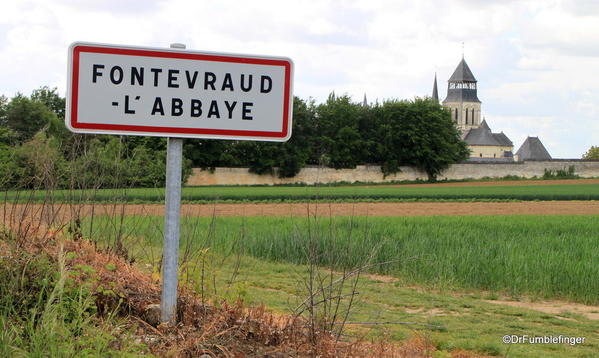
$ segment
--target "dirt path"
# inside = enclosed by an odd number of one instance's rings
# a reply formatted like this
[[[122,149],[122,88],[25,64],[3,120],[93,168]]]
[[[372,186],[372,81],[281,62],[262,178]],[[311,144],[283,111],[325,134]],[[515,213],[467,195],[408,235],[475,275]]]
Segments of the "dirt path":
[[[559,180],[530,180],[498,181],[465,182],[441,183],[408,184],[386,185],[378,185],[376,186],[391,187],[460,187],[483,186],[517,186],[538,185],[542,185],[583,184],[599,184],[599,179],[563,179]]]
[[[361,203],[265,203],[213,204],[186,204],[182,206],[182,215],[187,216],[209,217],[214,215],[219,217],[242,216],[393,216],[422,216],[445,215],[453,216],[466,215],[599,215],[599,201],[544,201],[540,202],[433,202]],[[159,204],[110,205],[100,204],[96,205],[70,206],[64,204],[51,207],[38,205],[17,205],[4,208],[0,206],[0,220],[18,222],[23,220],[27,217],[44,218],[47,222],[54,217],[54,222],[77,216],[81,217],[106,214],[111,215],[144,215],[159,216],[163,214],[164,206]]]
[[[540,302],[520,301],[494,300],[482,300],[485,302],[500,305],[505,305],[513,307],[524,308],[538,311],[558,316],[565,313],[572,313],[579,314],[591,320],[599,320],[599,307],[568,302],[554,301],[544,301]],[[568,318],[560,318],[564,320]]]
[[[567,313],[572,313],[579,314],[589,319],[599,321],[599,306],[595,306],[578,303],[554,300],[548,301],[533,301],[527,300],[519,301],[515,301],[501,298],[503,299],[491,300],[484,299],[480,301],[484,302],[499,305],[528,309],[554,315],[559,319],[568,320],[573,320],[571,318],[561,316]],[[374,281],[385,283],[390,283],[397,282],[399,279],[393,276],[372,274],[365,274],[364,277]],[[418,286],[408,286],[407,288],[412,289],[418,292],[429,292]],[[425,312],[424,308],[417,308],[412,311],[406,310],[409,313],[420,313]],[[457,297],[462,297],[468,295],[458,292],[451,294]],[[434,309],[426,311],[427,314],[434,313]]]

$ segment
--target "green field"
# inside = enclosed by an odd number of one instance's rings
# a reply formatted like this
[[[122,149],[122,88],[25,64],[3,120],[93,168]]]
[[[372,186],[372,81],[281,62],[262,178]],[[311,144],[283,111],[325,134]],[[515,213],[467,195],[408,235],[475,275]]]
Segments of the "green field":
[[[553,314],[489,303],[483,300],[561,299],[598,305],[599,300],[599,222],[593,216],[509,216],[495,217],[463,216],[459,217],[419,217],[401,218],[361,217],[313,218],[256,217],[242,218],[185,218],[182,223],[181,250],[181,280],[198,289],[202,287],[214,297],[232,300],[240,298],[249,304],[265,304],[274,311],[288,312],[305,298],[310,256],[321,268],[328,267],[334,269],[333,280],[342,272],[369,263],[392,261],[385,265],[374,267],[369,272],[393,276],[394,280],[363,276],[358,287],[359,297],[347,319],[352,322],[406,322],[410,324],[349,325],[347,334],[403,341],[417,333],[429,337],[443,354],[457,348],[472,350],[489,355],[515,357],[593,357],[599,346],[596,334],[597,322],[567,310]],[[163,217],[127,216],[120,225],[120,218],[95,217],[92,229],[89,220],[83,223],[82,232],[105,244],[113,244],[118,232],[130,254],[143,264],[151,262],[155,271],[161,255]],[[583,345],[505,345],[500,341],[504,334],[531,335],[562,335],[588,337]]]
[[[457,348],[469,350],[492,356],[515,358],[542,357],[547,358],[578,357],[592,358],[599,349],[599,340],[596,333],[598,326],[597,322],[566,310],[557,314],[549,314],[528,309],[505,306],[486,302],[496,300],[497,295],[478,291],[464,292],[408,287],[401,282],[386,282],[370,277],[362,277],[358,285],[357,301],[348,318],[349,322],[398,322],[411,324],[348,325],[346,333],[350,336],[366,337],[391,341],[399,341],[410,338],[415,334],[422,335],[431,340],[440,352],[436,352],[432,357],[451,357],[447,352]],[[229,289],[229,297],[241,296],[249,304],[264,304],[275,311],[290,312],[306,294],[302,287],[308,270],[305,266],[271,262],[244,257],[238,268],[234,260],[225,261],[217,277],[217,282],[226,283],[234,270],[240,270],[237,285]],[[501,338],[505,334],[528,335],[562,335],[586,337],[586,343],[574,346],[565,345],[533,344],[507,345],[502,343]]]
[[[235,252],[274,262],[306,264],[309,256],[319,265],[339,270],[352,268],[369,263],[389,262],[370,271],[400,278],[404,283],[446,288],[474,289],[498,292],[514,297],[525,295],[541,298],[557,298],[590,304],[599,304],[599,220],[594,216],[507,216],[495,217],[464,216],[460,217],[353,217],[315,219],[275,217],[225,218],[185,218],[182,224],[182,250],[194,251],[207,247],[219,253]],[[137,243],[129,245],[159,258],[162,239],[162,217],[129,216],[122,225],[104,217],[95,217],[91,236],[98,240],[114,240],[115,231]],[[83,233],[87,234],[91,228],[84,222]]]
[[[362,275],[356,287],[356,298],[347,318],[348,322],[343,335],[344,339],[372,339],[396,342],[420,335],[437,348],[430,357],[447,358],[454,349],[465,349],[492,356],[516,358],[535,357],[557,358],[566,357],[595,357],[599,347],[597,322],[567,309],[552,314],[494,303],[496,299],[507,299],[496,294],[474,290],[470,292],[407,286],[400,280],[394,281],[384,277]],[[94,268],[86,265],[69,265],[69,261],[81,253],[68,251],[61,254],[59,262],[49,261],[45,255],[0,256],[0,325],[3,329],[0,335],[0,357],[7,357],[127,357],[150,356],[135,328],[141,320],[110,315],[100,317],[95,315],[95,298],[81,286],[72,286],[83,273],[92,281],[96,279]],[[252,306],[264,304],[272,311],[288,313],[307,297],[306,284],[310,271],[309,266],[271,262],[246,256],[224,255],[201,249],[202,255],[180,266],[180,283],[194,289],[202,299],[206,295],[211,303],[225,298],[232,302],[239,299]],[[569,337],[586,337],[585,343],[574,346],[567,345],[533,344],[506,345],[501,342],[505,334],[524,335],[563,335]],[[126,246],[138,249],[136,265],[156,273],[158,257],[143,256],[156,247],[138,237],[131,237]],[[196,249],[210,243],[209,236],[195,237],[192,243]],[[326,282],[329,278],[328,270],[320,269],[320,273]],[[351,292],[351,281],[342,290],[346,296]],[[115,266],[109,261],[104,268],[112,272]],[[339,312],[344,313],[348,305],[344,300]],[[127,221],[127,229],[139,222]],[[337,279],[340,273],[331,273],[331,279]],[[0,236],[0,244],[6,242],[7,237]],[[110,289],[102,288],[104,294],[110,294]],[[377,323],[367,325],[361,322]],[[186,247],[184,239],[183,254]]]
[[[481,186],[449,187],[445,186],[429,187],[397,186],[393,187],[375,186],[278,186],[270,187],[262,186],[254,187],[250,186],[186,187],[182,188],[182,201],[187,202],[214,202],[273,201],[370,201],[425,200],[429,201],[446,200],[519,200],[527,201],[534,200],[599,200],[599,184],[526,185],[525,181],[521,186]],[[164,201],[164,189],[138,188],[136,189],[105,189],[92,191],[66,190],[53,191],[51,198],[43,191],[34,192],[26,191],[6,193],[6,200],[26,201],[31,200],[39,202],[50,199],[56,201],[79,201],[100,202],[121,201],[147,203]]]

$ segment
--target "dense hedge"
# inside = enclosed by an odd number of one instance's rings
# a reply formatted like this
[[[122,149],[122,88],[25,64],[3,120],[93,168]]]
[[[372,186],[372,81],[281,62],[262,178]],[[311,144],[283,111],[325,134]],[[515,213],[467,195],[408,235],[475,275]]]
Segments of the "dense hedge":
[[[10,100],[5,97],[0,97],[0,188],[34,188],[41,189],[76,188],[163,187],[165,180],[166,139],[158,138],[125,137],[102,135],[77,135],[67,130],[64,124],[64,112],[65,100],[57,94],[57,90],[44,87],[35,91],[28,97],[18,94]],[[185,160],[183,181],[191,174],[191,161]]]
[[[369,106],[352,103],[348,96],[337,97],[332,94],[325,103],[317,105],[312,101],[294,100],[293,131],[291,139],[286,143],[208,141],[201,140],[188,141],[186,145],[186,157],[190,158],[195,166],[207,169],[216,167],[247,166],[254,174],[272,173],[277,169],[279,177],[293,177],[306,165],[320,165],[335,168],[354,168],[360,164],[379,164],[386,175],[398,172],[401,165],[410,165],[421,169],[428,173],[430,179],[434,179],[439,172],[452,164],[467,158],[469,154],[466,144],[462,141],[449,113],[437,103],[427,99],[416,99],[409,101],[392,100]]]
[[[450,114],[437,103],[429,99],[393,100],[369,106],[352,103],[348,96],[337,97],[332,93],[325,103],[317,105],[313,102],[294,98],[292,137],[287,143],[211,140],[184,140],[185,167],[184,180],[191,173],[191,166],[205,168],[243,166],[258,174],[275,173],[281,177],[293,177],[306,165],[319,165],[337,168],[352,168],[360,164],[379,164],[385,175],[397,172],[402,165],[414,166],[427,172],[430,179],[434,179],[441,170],[468,157],[468,149],[450,118]],[[18,94],[11,99],[0,98],[0,186],[7,188],[51,187],[56,188],[150,187],[164,185],[166,139],[152,137],[92,135],[77,135],[68,131],[64,124],[64,111],[65,99],[59,96],[56,89],[41,87],[28,97]]]

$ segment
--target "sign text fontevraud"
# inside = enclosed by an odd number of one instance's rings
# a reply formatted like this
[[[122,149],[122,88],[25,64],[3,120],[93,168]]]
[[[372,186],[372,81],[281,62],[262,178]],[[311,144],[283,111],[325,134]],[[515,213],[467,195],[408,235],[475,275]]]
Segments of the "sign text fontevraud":
[[[245,140],[286,141],[291,135],[293,63],[289,58],[186,51],[186,50],[131,47],[77,42],[69,47],[69,69],[66,124],[73,132],[88,133]]]

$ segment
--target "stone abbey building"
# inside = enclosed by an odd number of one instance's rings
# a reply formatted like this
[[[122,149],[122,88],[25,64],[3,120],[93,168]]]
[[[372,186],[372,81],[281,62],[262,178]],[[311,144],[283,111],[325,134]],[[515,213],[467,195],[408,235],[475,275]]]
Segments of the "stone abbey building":
[[[493,133],[486,121],[481,115],[481,103],[477,95],[477,81],[463,57],[448,81],[447,95],[441,104],[449,110],[456,125],[461,131],[462,138],[468,145],[471,152],[469,161],[504,162],[512,162],[516,160],[542,160],[551,159],[551,157],[541,142],[537,137],[529,137],[514,157],[513,150],[513,143],[503,132]],[[437,86],[437,79],[435,74],[432,97],[435,101],[439,102]]]

